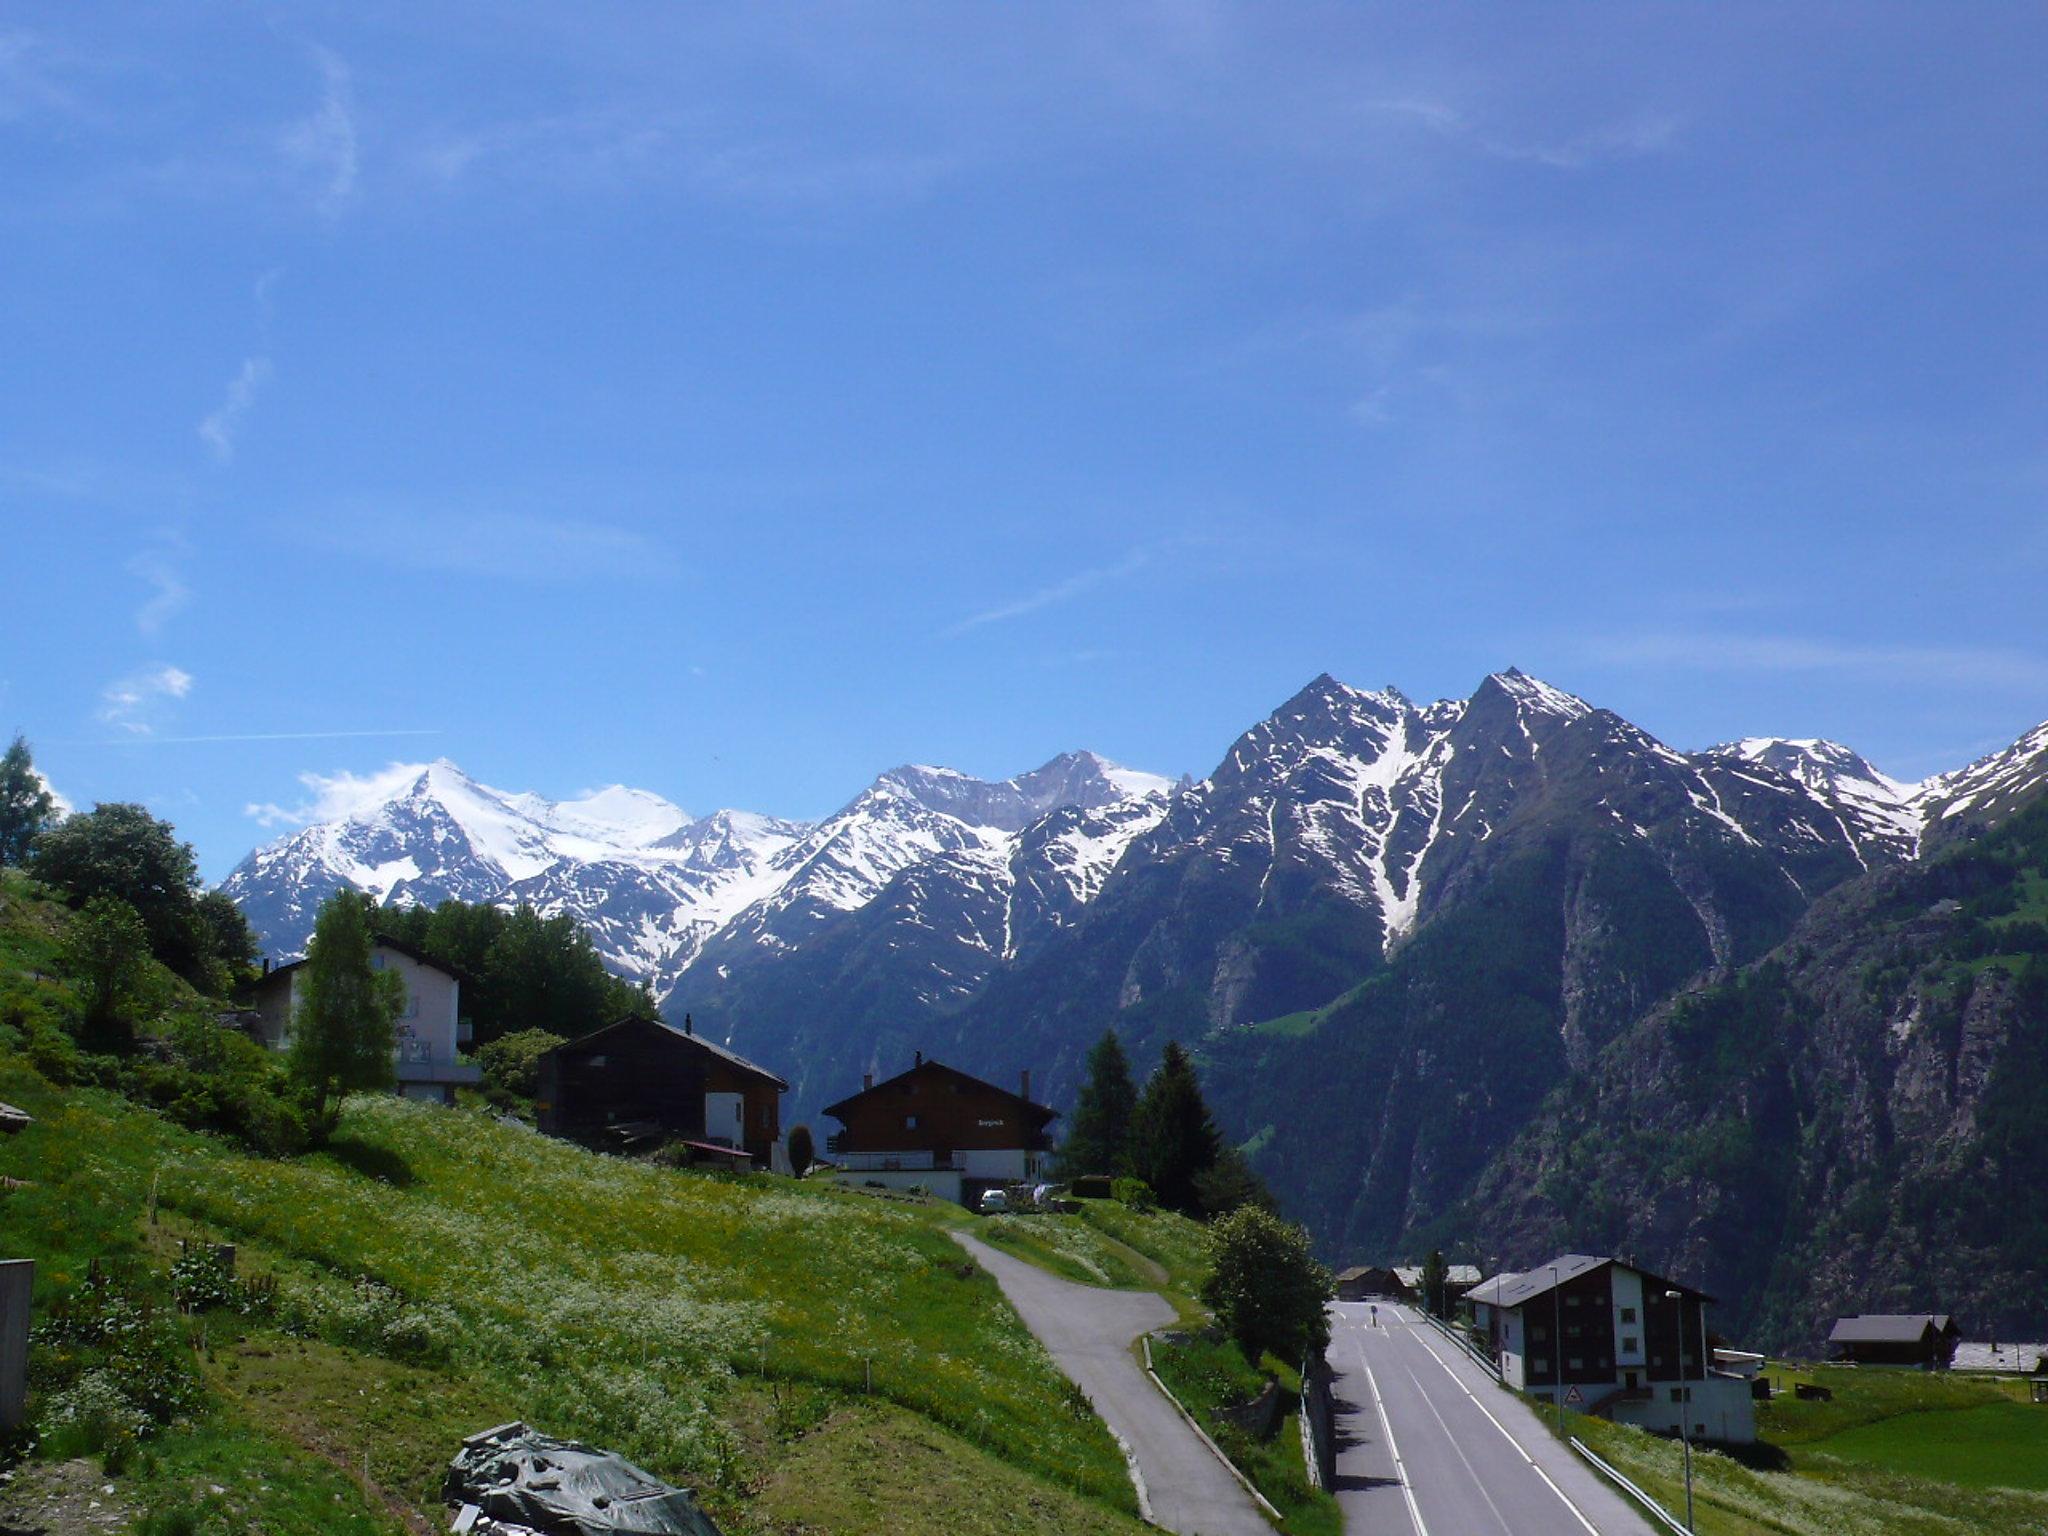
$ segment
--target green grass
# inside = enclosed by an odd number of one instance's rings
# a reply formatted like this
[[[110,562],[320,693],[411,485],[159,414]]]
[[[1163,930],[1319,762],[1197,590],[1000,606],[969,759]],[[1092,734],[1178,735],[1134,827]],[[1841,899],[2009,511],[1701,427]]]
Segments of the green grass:
[[[1185,1324],[1206,1319],[1197,1297],[1210,1268],[1207,1232],[1202,1225],[1176,1213],[1158,1209],[1140,1211],[1112,1200],[1081,1200],[1079,1218],[1150,1263],[1146,1286],[1160,1291],[1177,1308]]]
[[[2048,1409],[2023,1402],[2026,1388],[2014,1382],[1921,1373],[1773,1366],[1774,1385],[1805,1381],[1826,1386],[1835,1394],[1831,1402],[1800,1401],[1788,1394],[1759,1405],[1760,1447],[1742,1462],[1719,1452],[1695,1449],[1693,1466],[1699,1531],[1705,1536],[2034,1536],[2048,1530],[2048,1468]],[[1567,1426],[1674,1512],[1684,1511],[1683,1449],[1678,1442],[1600,1420],[1571,1415]]]
[[[1235,1344],[1194,1336],[1153,1340],[1152,1355],[1155,1371],[1225,1453],[1282,1516],[1282,1529],[1292,1536],[1342,1536],[1341,1516],[1334,1498],[1313,1488],[1307,1480],[1297,1403],[1300,1390],[1299,1374],[1269,1355],[1258,1369],[1250,1365]],[[1286,1408],[1269,1438],[1257,1439],[1224,1418],[1219,1410],[1251,1401],[1264,1389],[1269,1376],[1278,1380]]]
[[[986,1217],[967,1229],[984,1241],[1068,1279],[1085,1284],[1125,1289],[1152,1288],[1164,1282],[1159,1267],[1099,1226],[1074,1215],[1049,1213],[1017,1213]]]
[[[0,1146],[0,1172],[32,1182],[0,1200],[0,1248],[38,1261],[38,1307],[77,1287],[92,1257],[164,1258],[169,1235],[183,1231],[237,1242],[244,1269],[275,1276],[281,1313],[302,1340],[219,1317],[210,1367],[218,1411],[151,1443],[162,1465],[267,1464],[274,1497],[332,1509],[335,1477],[354,1489],[368,1443],[373,1487],[342,1502],[375,1525],[385,1496],[434,1518],[437,1470],[461,1436],[509,1415],[616,1448],[668,1479],[697,1488],[729,1531],[775,1529],[753,1503],[791,1454],[831,1461],[834,1445],[808,1443],[839,1404],[864,1407],[870,1367],[877,1409],[892,1405],[957,1452],[978,1445],[1024,1484],[1117,1521],[1135,1506],[1123,1460],[1100,1421],[1075,1412],[1068,1384],[984,1274],[966,1262],[930,1211],[793,1181],[702,1176],[599,1157],[478,1115],[370,1098],[352,1102],[330,1150],[293,1161],[266,1161],[173,1125],[105,1090],[52,1087],[13,1053],[0,1049],[0,1098],[25,1106],[39,1122]],[[852,1514],[836,1530],[919,1530],[917,1523],[863,1524]],[[154,1180],[164,1221],[152,1234],[143,1216]],[[149,1496],[172,1497],[177,1477],[144,1479]],[[280,1513],[262,1529],[311,1529]]]

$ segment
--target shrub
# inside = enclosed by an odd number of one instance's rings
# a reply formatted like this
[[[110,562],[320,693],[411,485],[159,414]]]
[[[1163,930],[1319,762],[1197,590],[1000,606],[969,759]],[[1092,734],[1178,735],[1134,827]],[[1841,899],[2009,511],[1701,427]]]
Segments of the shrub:
[[[813,1137],[808,1125],[800,1124],[790,1130],[787,1144],[789,1160],[793,1173],[800,1178],[806,1173],[815,1159],[815,1147]]]
[[[499,1109],[509,1108],[519,1101],[531,1101],[538,1089],[538,1064],[543,1054],[567,1042],[563,1036],[541,1028],[528,1028],[507,1034],[484,1045],[475,1052],[481,1070],[483,1090],[488,1100]]]
[[[1121,1177],[1114,1180],[1112,1187],[1112,1197],[1120,1203],[1137,1211],[1150,1211],[1158,1205],[1152,1188],[1146,1181],[1133,1177]]]
[[[1314,1259],[1307,1232],[1249,1204],[1217,1219],[1211,1228],[1212,1272],[1201,1288],[1201,1298],[1251,1362],[1269,1350],[1289,1361],[1299,1361],[1307,1350],[1324,1348],[1329,1337],[1325,1305],[1333,1287],[1330,1272]]]

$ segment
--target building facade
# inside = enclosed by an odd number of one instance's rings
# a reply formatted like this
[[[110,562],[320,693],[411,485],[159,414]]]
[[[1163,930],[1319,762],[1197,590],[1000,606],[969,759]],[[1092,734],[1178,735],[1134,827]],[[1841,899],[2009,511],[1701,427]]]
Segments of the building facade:
[[[395,1061],[398,1093],[405,1097],[446,1104],[454,1101],[455,1089],[480,1082],[480,1069],[459,1059],[462,1038],[459,978],[409,946],[389,939],[375,940],[370,963],[375,971],[397,973],[405,983],[406,1001],[396,1024]],[[253,1012],[259,1018],[262,1041],[274,1050],[289,1050],[294,1015],[301,999],[305,960],[266,969],[255,990]]]
[[[957,1203],[973,1206],[985,1190],[1041,1180],[1049,1167],[1051,1139],[1047,1128],[1058,1112],[1031,1101],[1029,1072],[1022,1075],[1019,1092],[1011,1092],[921,1056],[911,1070],[878,1084],[868,1077],[862,1091],[824,1109],[845,1128],[828,1139],[827,1154],[840,1166],[840,1182],[904,1189],[920,1188]]]
[[[545,1053],[538,1062],[535,1109],[538,1126],[545,1133],[590,1143],[626,1137],[680,1141],[715,1159],[723,1152],[736,1155],[729,1160],[773,1167],[781,1138],[780,1099],[789,1086],[778,1075],[695,1033],[687,1018],[682,1029],[645,1016],[631,1016]]]
[[[1960,1338],[1960,1328],[1951,1316],[1943,1314],[1870,1315],[1840,1317],[1832,1327],[1828,1341],[1835,1359],[1861,1365],[1933,1370],[1950,1369]]]
[[[1748,1443],[1756,1437],[1750,1383],[1737,1373],[1714,1369],[1706,1335],[1705,1311],[1712,1298],[1613,1258],[1575,1254],[1562,1256],[1526,1272],[1494,1277],[1469,1292],[1477,1331],[1488,1341],[1505,1383],[1519,1391],[1655,1431],[1731,1443]]]

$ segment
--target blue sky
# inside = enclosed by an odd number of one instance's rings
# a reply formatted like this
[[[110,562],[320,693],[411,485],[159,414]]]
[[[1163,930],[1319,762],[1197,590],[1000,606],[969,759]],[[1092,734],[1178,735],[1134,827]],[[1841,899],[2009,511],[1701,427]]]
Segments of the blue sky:
[[[1437,698],[1515,662],[1688,747],[1743,734],[1832,735],[1904,777],[1963,762],[2048,716],[2048,112],[2048,18],[2031,7],[1113,5],[1021,6],[16,5],[0,19],[0,551],[0,712],[72,800],[144,799],[194,839],[212,878],[268,835],[247,808],[305,803],[301,779],[447,755],[490,783],[557,795],[622,780],[685,804],[816,816],[904,759],[1001,776],[1079,744],[1154,771],[1206,773],[1234,735],[1318,672]]]

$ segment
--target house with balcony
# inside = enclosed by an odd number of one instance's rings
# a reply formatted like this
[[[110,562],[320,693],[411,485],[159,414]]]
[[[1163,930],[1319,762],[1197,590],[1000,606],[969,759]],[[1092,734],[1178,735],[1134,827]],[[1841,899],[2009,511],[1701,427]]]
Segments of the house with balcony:
[[[544,1053],[537,1062],[536,1122],[542,1132],[592,1144],[677,1143],[698,1162],[744,1170],[755,1165],[786,1169],[781,1160],[780,1099],[789,1086],[781,1077],[696,1032],[688,1014],[680,1028],[656,1018],[633,1015]]]
[[[1030,1072],[1023,1073],[1015,1093],[924,1057],[920,1051],[911,1069],[878,1084],[868,1075],[860,1092],[827,1107],[824,1112],[845,1128],[827,1138],[827,1150],[840,1169],[840,1182],[902,1189],[921,1188],[952,1201],[973,1207],[985,1190],[1041,1180],[1049,1167],[1052,1142],[1048,1129],[1058,1112],[1030,1100]]]
[[[1756,1438],[1750,1381],[1739,1372],[1716,1367],[1704,1320],[1712,1297],[1612,1257],[1566,1254],[1517,1274],[1496,1275],[1468,1292],[1478,1333],[1488,1342],[1506,1385],[1536,1397],[1658,1432],[1730,1443],[1749,1443]]]
[[[404,980],[407,998],[396,1024],[395,1061],[398,1093],[405,1097],[446,1104],[453,1104],[456,1087],[477,1085],[481,1069],[458,1059],[460,1048],[468,1042],[460,1016],[460,978],[413,947],[394,939],[378,938],[372,946],[371,963],[373,970],[395,972]],[[252,1009],[263,1044],[280,1051],[289,1049],[294,1015],[300,1001],[305,960],[266,967],[255,989]]]

